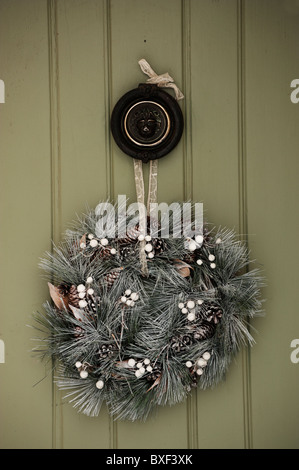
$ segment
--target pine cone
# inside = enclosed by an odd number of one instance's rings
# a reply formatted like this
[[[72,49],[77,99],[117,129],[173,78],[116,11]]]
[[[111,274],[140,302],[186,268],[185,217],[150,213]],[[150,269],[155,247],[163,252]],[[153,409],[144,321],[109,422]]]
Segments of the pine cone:
[[[183,261],[190,264],[191,263],[195,262],[195,259],[196,257],[194,252],[190,252],[188,253],[184,256]]]
[[[185,350],[193,343],[192,338],[190,335],[182,335],[184,336],[177,337],[173,337],[171,340],[171,347],[173,351],[177,353]]]
[[[70,287],[66,284],[62,283],[57,286],[57,288],[61,296],[66,297],[68,295]]]
[[[141,232],[140,232],[138,224],[134,226],[136,227],[132,227],[127,230],[126,235],[125,237],[118,239],[119,244],[122,245],[126,245],[131,244],[137,242],[139,236]]]
[[[215,305],[211,306],[207,313],[209,315],[207,319],[208,321],[212,321],[215,324],[219,323],[220,319],[221,321],[222,313],[223,313],[222,309],[217,306],[218,305]]]
[[[99,258],[106,259],[110,258],[112,256],[111,253],[111,248],[106,247],[102,247],[99,252],[98,254]]]
[[[48,283],[50,294],[52,299],[56,306],[60,310],[69,309],[70,305],[77,307],[79,306],[79,299],[77,289],[75,285],[69,286],[65,284],[61,284],[57,286],[52,285],[51,283]]]
[[[155,253],[155,254],[159,254],[165,251],[166,247],[166,243],[165,243],[164,239],[160,238],[154,238],[153,240],[152,238],[152,243]]]
[[[211,322],[215,324],[218,324],[221,319],[223,312],[221,308],[217,305],[215,304],[211,304],[213,305],[209,305],[206,309],[201,309],[200,313],[200,317],[204,319],[209,322]]]
[[[121,271],[124,269],[121,267],[119,268],[117,268],[113,271],[108,272],[105,276],[104,274],[104,281],[109,289],[110,288],[111,288],[116,280],[117,280],[121,273]]]
[[[112,344],[105,344],[100,347],[98,352],[100,359],[104,359],[108,357],[112,357],[117,350],[117,346],[116,345],[111,343]]]
[[[84,337],[84,329],[80,327],[76,326],[75,328],[75,332],[74,334],[75,338],[80,338]]]
[[[210,338],[215,334],[216,328],[215,324],[214,323],[203,320],[202,322],[197,325],[195,330],[193,336],[195,340],[202,340]]]
[[[97,310],[97,304],[94,302],[100,303],[100,298],[98,298],[95,300],[91,298],[87,298],[88,309],[92,311],[95,314]]]
[[[183,348],[183,345],[179,338],[172,338],[171,341],[171,349],[176,353],[180,352]]]
[[[130,257],[135,256],[136,252],[135,251],[134,246],[130,245],[128,246],[124,246],[120,248],[120,255],[123,260],[124,260]]]
[[[73,285],[69,288],[68,297],[69,304],[78,308],[79,306],[79,299],[80,301],[78,294],[77,287],[74,285]]]
[[[151,372],[146,376],[147,381],[151,382],[155,382],[161,375],[162,371],[160,366],[155,366]]]

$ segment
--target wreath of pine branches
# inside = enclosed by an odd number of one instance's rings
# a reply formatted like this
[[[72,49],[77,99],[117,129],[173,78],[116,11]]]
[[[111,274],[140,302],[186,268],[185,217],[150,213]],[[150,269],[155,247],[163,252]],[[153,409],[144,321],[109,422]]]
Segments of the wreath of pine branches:
[[[63,242],[44,257],[40,263],[47,276],[51,299],[45,303],[42,311],[34,314],[39,344],[34,350],[42,360],[52,360],[57,372],[56,382],[59,388],[67,392],[65,396],[78,410],[89,416],[97,416],[104,401],[114,419],[144,420],[159,406],[176,404],[186,399],[194,388],[204,389],[214,386],[224,378],[232,359],[242,346],[254,344],[254,340],[249,330],[249,320],[261,313],[260,291],[262,279],[259,269],[250,269],[249,251],[232,230],[210,228],[206,224],[202,234],[192,239],[176,238],[164,238],[146,236],[148,276],[143,275],[139,258],[140,236],[138,225],[128,231],[125,238],[97,238],[96,233],[97,218],[94,210],[88,210],[66,233]]]

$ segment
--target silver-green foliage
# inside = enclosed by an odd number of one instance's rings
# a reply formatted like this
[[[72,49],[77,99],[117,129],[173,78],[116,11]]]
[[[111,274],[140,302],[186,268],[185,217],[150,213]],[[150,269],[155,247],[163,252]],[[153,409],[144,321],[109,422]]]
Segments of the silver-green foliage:
[[[121,256],[122,243],[116,238],[109,240],[109,248],[114,247],[117,252],[112,256],[101,256],[102,246],[86,250],[79,248],[83,235],[94,234],[97,219],[94,211],[90,210],[84,217],[80,218],[72,229],[67,231],[63,242],[41,261],[41,266],[46,273],[50,282],[65,288],[85,284],[88,277],[92,277],[95,303],[93,310],[88,307],[81,310],[81,318],[76,317],[70,308],[59,308],[51,301],[44,304],[43,311],[35,314],[35,326],[40,333],[40,344],[35,350],[43,360],[52,360],[56,368],[58,388],[68,391],[66,396],[79,411],[91,416],[98,416],[102,403],[106,403],[110,412],[116,419],[143,420],[159,405],[173,405],[185,399],[194,386],[203,389],[214,386],[224,378],[232,359],[242,346],[254,343],[249,324],[250,319],[261,313],[260,288],[263,280],[258,269],[249,269],[250,262],[247,248],[237,238],[233,231],[225,229],[205,230],[204,243],[194,252],[190,253],[182,238],[171,238],[166,240],[162,250],[151,259],[147,259],[148,275],[143,275],[139,258],[139,242],[135,240],[133,253],[127,257]],[[222,316],[215,326],[215,333],[210,337],[194,340],[193,334],[200,319],[198,300],[204,305],[214,304],[221,308]],[[128,365],[129,358],[141,362],[148,359],[158,375],[150,380],[147,371],[138,378],[135,373],[137,369]],[[195,300],[197,316],[195,321],[189,321],[178,306],[180,302],[186,302],[190,299]],[[132,307],[123,304],[120,300],[127,288],[138,294],[139,298]],[[196,362],[205,352],[210,352],[210,358],[201,375],[196,375]],[[189,276],[184,277],[177,267],[178,260],[183,260],[190,268]],[[174,338],[185,338],[189,335],[191,343],[173,349]],[[78,362],[85,365],[89,375],[85,378],[81,377],[77,366]],[[110,286],[105,276],[109,273],[117,272],[118,276]],[[100,356],[101,348],[112,345],[112,354]],[[214,253],[216,267],[212,270],[207,255]],[[103,381],[104,387],[98,389],[96,385],[99,380]],[[204,260],[201,266],[195,262],[197,258]],[[188,360],[192,363],[192,367],[187,367]]]

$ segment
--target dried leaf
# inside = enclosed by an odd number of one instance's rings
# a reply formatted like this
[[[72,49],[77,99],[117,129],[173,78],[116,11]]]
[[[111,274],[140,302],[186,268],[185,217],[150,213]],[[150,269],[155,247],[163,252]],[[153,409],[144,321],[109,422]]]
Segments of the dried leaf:
[[[85,317],[85,312],[79,309],[78,308],[71,305],[70,304],[70,309],[71,309],[76,319],[80,321],[83,321]]]
[[[61,294],[61,293],[58,287],[55,286],[48,282],[48,284],[50,295],[56,307],[60,310],[67,309],[68,307],[68,297]]]
[[[82,242],[85,246],[86,244],[86,234],[84,234],[81,238],[79,242],[79,246],[81,249],[81,247]]]
[[[161,375],[159,375],[159,376],[155,381],[153,384],[147,391],[148,392],[156,386],[158,386],[161,380]]]
[[[190,269],[193,269],[192,266],[181,260],[174,260],[176,261],[174,265],[176,269],[182,277],[186,277],[190,276]]]

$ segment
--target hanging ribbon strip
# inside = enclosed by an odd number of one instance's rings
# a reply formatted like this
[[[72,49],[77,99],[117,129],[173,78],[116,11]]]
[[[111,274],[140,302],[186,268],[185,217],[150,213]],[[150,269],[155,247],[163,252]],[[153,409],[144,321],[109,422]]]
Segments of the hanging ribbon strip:
[[[150,160],[150,167],[149,182],[148,191],[147,206],[145,209],[145,195],[143,174],[142,167],[142,161],[134,158],[134,169],[136,192],[138,206],[139,212],[139,230],[143,236],[147,235],[147,215],[150,214],[151,204],[157,202],[158,180],[158,160]],[[148,274],[146,255],[145,249],[146,241],[142,240],[140,243],[140,256],[141,268],[143,275],[147,276]]]
[[[150,164],[149,185],[148,192],[147,211],[149,215],[150,211],[150,208],[152,203],[156,203],[157,201],[157,184],[158,164],[158,160],[152,160],[151,159]]]
[[[137,200],[139,211],[139,230],[142,235],[146,235],[147,222],[145,206],[144,204],[145,200],[145,195],[143,174],[142,165],[142,161],[134,158],[134,169],[135,181]],[[141,269],[144,276],[148,275],[147,263],[146,256],[145,247],[146,243],[143,239],[140,243],[140,255]]]
[[[142,72],[149,76],[151,78],[147,79],[147,83],[153,84],[157,84],[160,87],[166,87],[173,88],[175,93],[176,99],[176,100],[180,100],[184,98],[183,94],[176,85],[175,86],[174,79],[167,73],[165,73],[161,75],[156,74],[154,71],[145,59],[142,59],[138,61],[138,62],[141,68]]]
[[[147,235],[147,214],[151,214],[150,213],[151,204],[157,202],[157,178],[158,160],[151,160],[150,165],[149,184],[148,193],[147,208],[145,208],[145,193],[143,173],[142,162],[141,160],[134,159],[134,169],[136,192],[137,199],[139,211],[139,230],[143,236]],[[142,240],[140,243],[140,258],[142,271],[144,275],[148,274],[146,254],[145,249],[146,241]]]

